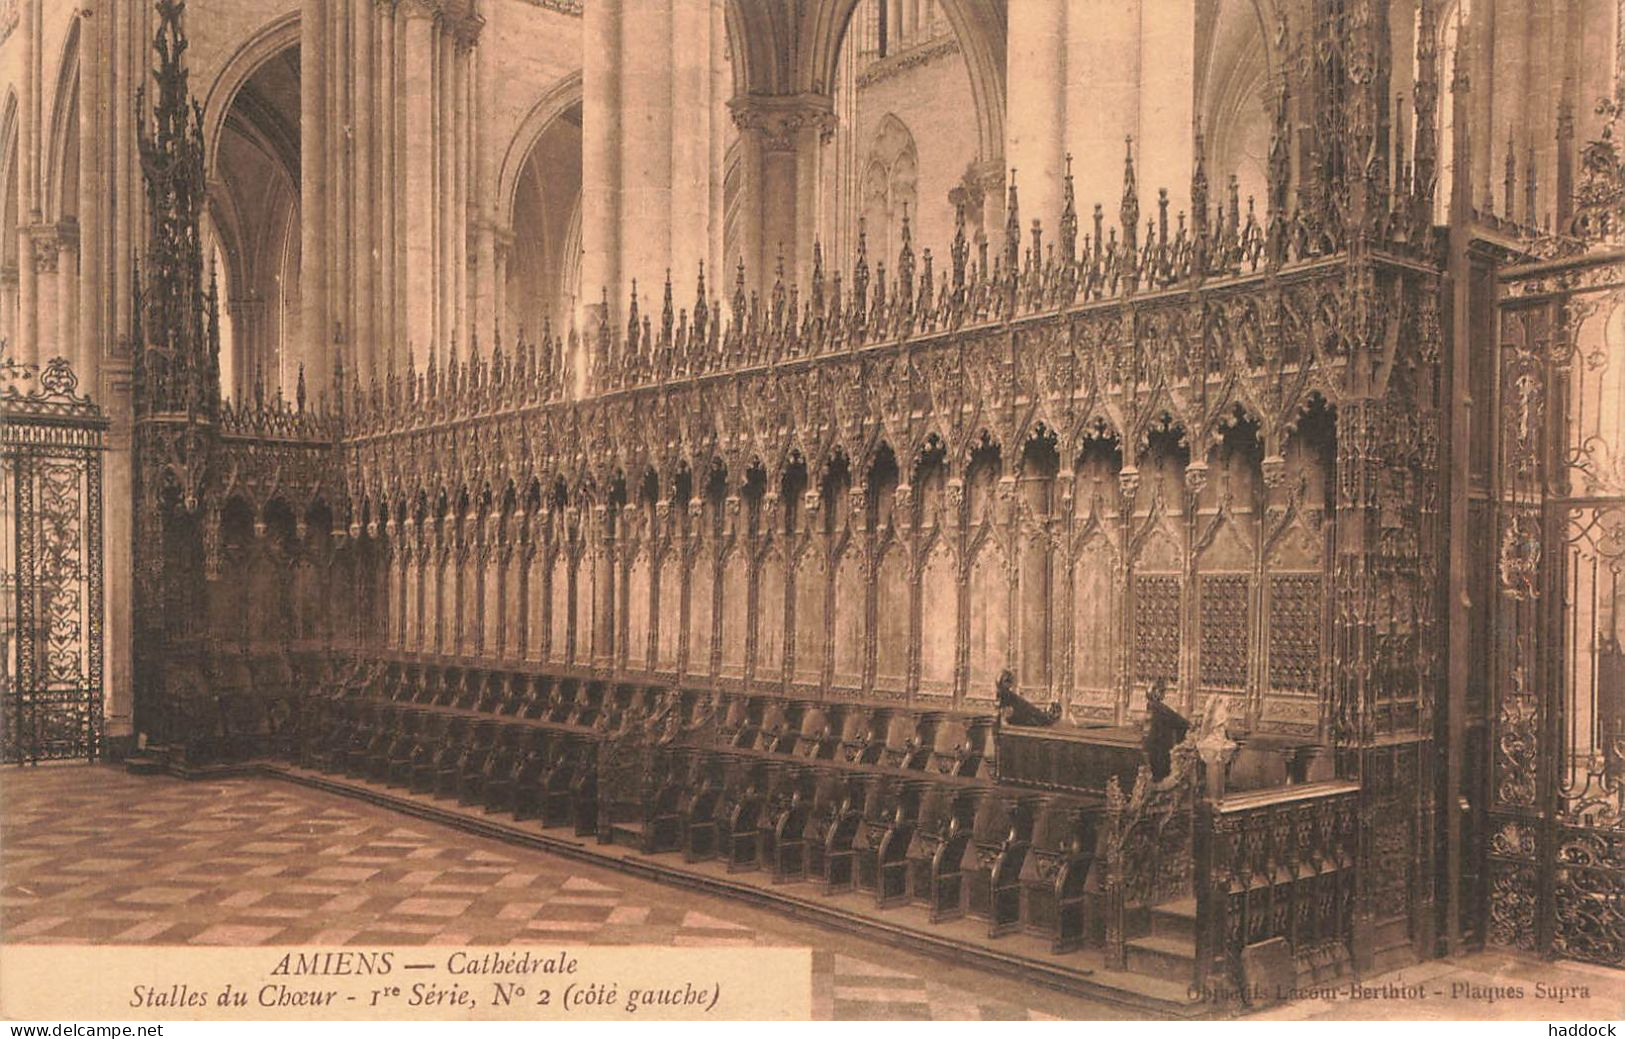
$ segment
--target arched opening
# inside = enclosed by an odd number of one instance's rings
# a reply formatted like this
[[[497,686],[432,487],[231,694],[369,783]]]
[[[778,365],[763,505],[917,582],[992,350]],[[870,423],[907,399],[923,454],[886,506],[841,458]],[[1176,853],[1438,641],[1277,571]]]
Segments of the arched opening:
[[[976,168],[988,157],[979,120],[964,118],[986,101],[977,94],[965,49],[942,0],[860,0],[850,12],[831,85],[837,122],[824,148],[820,233],[828,257],[846,266],[854,258],[860,217],[866,230],[868,257],[892,262],[900,248],[903,215],[907,214],[915,250],[928,246],[944,253],[955,232],[955,212],[949,195],[968,180],[977,181]]]
[[[1438,83],[1441,89],[1438,108],[1437,177],[1435,191],[1435,222],[1448,222],[1453,192],[1456,160],[1455,147],[1456,130],[1453,92],[1456,79],[1458,55],[1463,26],[1471,16],[1471,0],[1461,0],[1447,8],[1439,23],[1438,63]]]
[[[1205,135],[1207,167],[1211,175],[1234,176],[1240,203],[1254,199],[1261,217],[1265,206],[1271,126],[1265,97],[1269,86],[1270,64],[1260,0],[1219,0],[1213,17],[1204,60],[1198,67],[1198,112]]]
[[[249,55],[250,67],[223,105],[209,157],[211,168],[209,200],[204,223],[205,249],[216,265],[222,303],[221,372],[223,395],[240,400],[291,391],[297,379],[297,354],[292,341],[298,332],[299,283],[300,53],[296,42],[262,55]]]
[[[505,338],[512,334],[535,341],[548,324],[563,329],[581,298],[582,108],[578,99],[546,123],[523,158],[512,186],[510,227],[512,235],[505,273],[499,261],[498,275],[502,296],[499,312],[499,331]]]
[[[9,346],[1,353],[10,354],[17,344],[19,268],[18,263],[18,189],[17,104],[15,95],[8,95],[0,115],[0,338]]]

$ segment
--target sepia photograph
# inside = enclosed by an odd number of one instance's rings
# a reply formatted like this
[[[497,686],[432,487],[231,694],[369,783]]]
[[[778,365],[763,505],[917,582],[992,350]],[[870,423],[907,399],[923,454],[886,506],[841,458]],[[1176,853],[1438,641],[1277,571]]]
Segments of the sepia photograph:
[[[0,1014],[15,1036],[246,1034],[254,1021],[395,1035],[379,1022],[757,1021],[1147,1021],[1162,1029],[1359,1021],[1522,1021],[1527,1035],[1606,1036],[1625,1015],[1625,0],[0,0]]]

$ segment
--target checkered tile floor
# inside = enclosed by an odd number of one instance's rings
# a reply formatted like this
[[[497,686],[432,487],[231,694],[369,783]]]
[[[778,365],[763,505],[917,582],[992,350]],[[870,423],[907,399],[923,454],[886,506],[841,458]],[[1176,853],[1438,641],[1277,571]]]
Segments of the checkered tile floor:
[[[262,777],[204,782],[133,776],[113,767],[56,767],[0,771],[0,935],[6,942],[279,945],[540,943],[794,946],[814,949],[813,1010],[820,1019],[1028,1019],[1117,1017],[1122,1011],[700,894],[398,815],[386,809]]]

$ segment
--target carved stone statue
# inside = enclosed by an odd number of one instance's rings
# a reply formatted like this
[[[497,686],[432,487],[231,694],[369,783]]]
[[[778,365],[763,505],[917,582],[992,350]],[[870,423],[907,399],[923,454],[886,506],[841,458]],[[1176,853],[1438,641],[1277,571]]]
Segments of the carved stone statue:
[[[997,682],[997,704],[1003,724],[1026,727],[1050,727],[1060,718],[1060,706],[1058,702],[1052,703],[1047,710],[1041,709],[1015,692],[1015,677],[1012,671],[1004,669]]]

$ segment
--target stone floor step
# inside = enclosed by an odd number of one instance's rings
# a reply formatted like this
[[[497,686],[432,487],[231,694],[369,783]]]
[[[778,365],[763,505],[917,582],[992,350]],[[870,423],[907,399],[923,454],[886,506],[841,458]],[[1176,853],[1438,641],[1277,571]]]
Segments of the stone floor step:
[[[151,775],[163,773],[167,770],[167,763],[163,757],[149,752],[142,752],[128,756],[124,760],[125,769],[131,774],[138,775]]]
[[[1171,937],[1145,936],[1126,941],[1127,967],[1131,971],[1169,980],[1188,982],[1194,978],[1195,948],[1193,941]]]
[[[1194,947],[1197,931],[1197,900],[1193,897],[1153,907],[1150,914],[1151,936],[1177,939],[1188,942]]]

